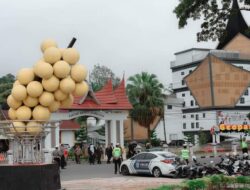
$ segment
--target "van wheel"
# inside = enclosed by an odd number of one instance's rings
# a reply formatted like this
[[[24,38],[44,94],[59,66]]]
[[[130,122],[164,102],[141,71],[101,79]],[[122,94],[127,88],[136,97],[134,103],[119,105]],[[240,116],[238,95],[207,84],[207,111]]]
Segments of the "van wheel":
[[[152,172],[154,177],[161,177],[162,175],[162,174],[161,170],[157,167],[155,167]]]

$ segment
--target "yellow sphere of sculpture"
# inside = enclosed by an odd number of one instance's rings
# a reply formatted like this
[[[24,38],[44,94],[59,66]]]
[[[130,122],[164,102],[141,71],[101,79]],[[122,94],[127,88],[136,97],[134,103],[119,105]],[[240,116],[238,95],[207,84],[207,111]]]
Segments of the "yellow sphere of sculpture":
[[[32,113],[30,108],[26,106],[23,106],[19,107],[16,111],[16,116],[18,120],[29,120],[31,117]]]
[[[25,132],[25,129],[26,127],[24,122],[13,122],[11,127],[10,130],[12,133],[18,133]]]
[[[69,94],[69,95],[65,100],[61,101],[61,108],[70,108],[72,105],[74,101],[74,98],[72,94]]]
[[[39,98],[39,102],[42,106],[46,106],[44,107],[51,105],[49,104],[53,103],[54,99],[54,95],[52,93],[44,91],[40,97]]]
[[[63,54],[63,53],[65,50],[65,48],[59,48],[59,49],[61,53],[62,56]]]
[[[54,96],[57,101],[61,101],[66,99],[68,96],[69,95],[63,92],[59,89],[54,92]]]
[[[64,50],[63,53],[62,57],[64,58],[62,59],[72,65],[76,64],[79,60],[80,59],[80,55],[78,51],[74,48],[68,48]]]
[[[21,84],[17,79],[13,84],[13,86],[20,85]]]
[[[57,44],[55,40],[51,39],[47,39],[42,42],[40,48],[41,46],[41,51],[44,52],[47,48],[52,47],[57,47]]]
[[[42,124],[38,122],[33,121],[29,121],[31,122],[28,122],[26,126],[27,126],[26,129],[26,131],[30,133],[32,135],[36,135],[40,133],[41,131],[42,133]]]
[[[50,92],[54,92],[55,91],[59,88],[59,84],[60,82],[58,78],[53,75],[51,78],[47,79],[43,79],[42,81],[42,85],[44,88],[46,90]]]
[[[19,108],[22,104],[22,102],[17,100],[11,95],[9,95],[7,99],[7,103],[9,107],[15,109]]]
[[[88,84],[84,81],[80,83],[76,83],[76,85],[75,89],[73,93],[75,96],[82,96],[86,94],[87,93],[88,93],[89,88]]]
[[[73,65],[71,69],[71,77],[74,81],[79,82],[81,82],[86,79],[87,74],[87,70],[85,66],[80,64],[75,64],[77,65]]]
[[[49,110],[50,112],[54,112],[58,110],[60,107],[61,103],[58,101],[53,101],[53,103],[49,106]]]
[[[26,96],[28,97],[24,100],[23,99],[23,103],[27,106],[31,108],[36,106],[37,104],[38,106],[38,98],[34,98],[30,96]]]
[[[16,110],[11,108],[9,108],[8,113],[8,117],[12,120],[16,120],[17,119],[16,114]]]
[[[61,89],[64,93],[68,94],[74,91],[75,87],[75,83],[74,80],[73,80],[69,77],[66,78],[61,80],[60,83],[60,91]]]
[[[61,53],[59,49],[55,47],[51,47],[47,48],[44,52],[43,59],[44,57],[45,62],[47,62],[51,64],[53,64],[60,60],[61,58]]]
[[[25,99],[27,96],[27,92],[25,86],[21,85],[15,85],[12,89],[11,94],[17,101],[21,101]]]
[[[62,78],[66,78],[70,73],[71,68],[69,64],[67,62],[63,61],[59,61],[55,63],[53,67],[54,71],[54,75],[59,78],[62,79]]]
[[[49,120],[51,112],[50,114],[50,112],[48,108],[40,105],[36,106],[33,110],[32,115],[34,120],[38,120],[45,121]]]
[[[21,69],[18,73],[17,76],[17,80],[18,80],[20,84],[25,85],[26,85],[32,81],[34,80],[35,75],[33,69],[34,68],[23,68],[25,69]]]
[[[44,61],[41,61],[41,60],[37,62],[34,67],[34,71],[37,76],[41,78],[46,79],[50,78],[53,74],[53,69],[52,65]]]
[[[30,82],[27,86],[27,91],[28,95],[34,98],[38,97],[42,94],[43,90],[43,87],[41,83],[37,81],[34,81]]]

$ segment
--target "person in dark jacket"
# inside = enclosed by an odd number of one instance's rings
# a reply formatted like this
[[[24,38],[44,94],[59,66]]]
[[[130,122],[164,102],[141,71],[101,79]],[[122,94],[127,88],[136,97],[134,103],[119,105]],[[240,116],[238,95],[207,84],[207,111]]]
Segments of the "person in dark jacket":
[[[94,165],[95,161],[96,149],[94,145],[93,144],[89,144],[91,145],[88,147],[89,163]]]
[[[113,148],[112,147],[110,143],[107,148],[105,150],[105,154],[107,157],[107,164],[110,164],[111,162]]]
[[[97,164],[101,164],[101,159],[103,152],[102,148],[99,144],[96,149],[96,154]]]

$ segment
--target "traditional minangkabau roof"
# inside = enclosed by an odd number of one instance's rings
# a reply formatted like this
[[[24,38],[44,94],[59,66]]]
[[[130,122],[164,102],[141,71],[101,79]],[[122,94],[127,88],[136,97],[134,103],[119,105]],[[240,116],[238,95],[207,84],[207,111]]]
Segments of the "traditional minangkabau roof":
[[[233,108],[237,103],[242,95],[248,87],[250,82],[250,72],[246,70],[242,69],[219,58],[211,54],[209,54],[193,72],[185,77],[184,81],[194,97],[200,108]]]
[[[237,0],[233,0],[232,11],[232,13],[230,17],[229,18],[226,29],[226,34],[225,39],[218,44],[217,49],[223,49],[225,45],[231,41],[238,33],[240,33],[244,35],[249,38],[250,38],[250,34],[246,33],[246,30],[249,28],[242,15],[240,10],[239,9],[238,1]]]
[[[79,130],[80,129],[80,125],[76,122],[73,120],[65,120],[61,122],[60,126],[60,130]]]
[[[132,106],[128,99],[126,93],[125,84],[124,77],[116,89],[113,89],[112,82],[111,78],[100,91],[95,92],[90,88],[89,92],[88,92],[87,96],[83,97],[75,97],[73,105],[69,108],[66,110],[128,110],[132,109]]]

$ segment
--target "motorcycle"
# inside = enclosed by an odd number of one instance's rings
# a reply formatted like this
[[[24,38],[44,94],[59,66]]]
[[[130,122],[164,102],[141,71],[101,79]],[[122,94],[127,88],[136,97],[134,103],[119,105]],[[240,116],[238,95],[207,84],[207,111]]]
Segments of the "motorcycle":
[[[194,155],[192,158],[192,163],[189,169],[189,176],[188,174],[189,179],[201,178],[202,177],[205,175],[204,170],[204,166],[202,164],[198,163],[196,158]]]
[[[184,178],[188,177],[190,166],[186,165],[187,164],[183,161],[178,157],[177,157],[174,162],[173,165],[175,165],[175,172],[176,170],[174,177],[177,178]]]

